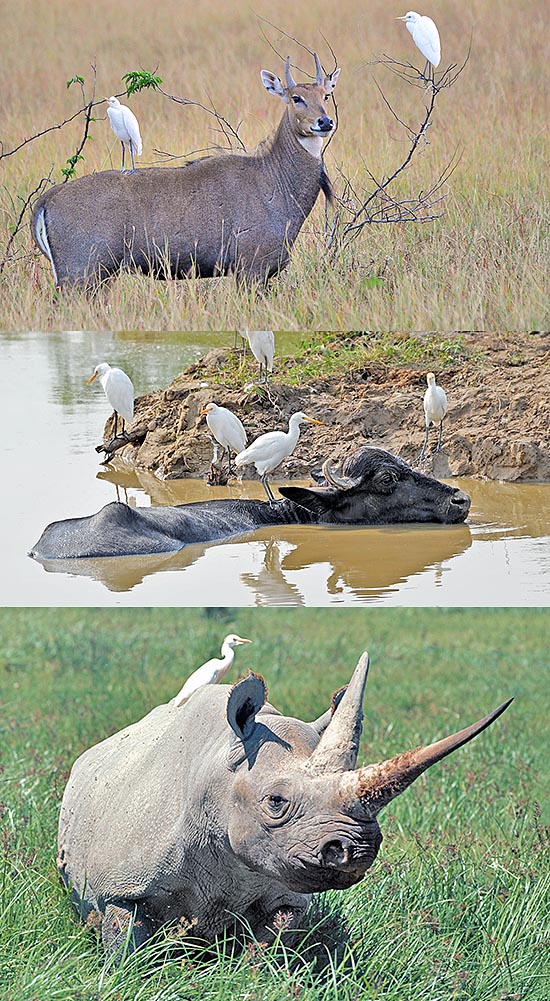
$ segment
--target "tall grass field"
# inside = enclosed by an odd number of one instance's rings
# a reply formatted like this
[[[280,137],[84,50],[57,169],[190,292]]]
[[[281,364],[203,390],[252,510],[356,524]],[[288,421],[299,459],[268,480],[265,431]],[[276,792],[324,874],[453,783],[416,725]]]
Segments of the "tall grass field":
[[[238,132],[249,150],[274,129],[285,106],[262,88],[260,68],[284,74],[284,56],[290,54],[299,81],[312,72],[314,62],[299,44],[318,50],[327,72],[334,68],[331,46],[342,71],[335,94],[339,126],[325,157],[336,194],[347,202],[338,209],[342,218],[403,162],[424,117],[427,92],[405,82],[378,61],[386,55],[421,68],[424,61],[399,16],[405,5],[345,0],[331,5],[312,0],[305,4],[206,0],[83,2],[20,0],[0,9],[3,66],[0,114],[0,329],[230,329],[252,326],[282,329],[542,329],[547,322],[548,213],[547,64],[543,43],[547,26],[543,4],[533,0],[518,4],[479,0],[464,5],[443,0],[422,11],[434,17],[442,38],[441,70],[469,59],[453,85],[438,94],[433,120],[410,164],[387,190],[388,197],[403,205],[435,185],[451,163],[456,164],[424,222],[369,223],[354,243],[330,257],[327,251],[323,197],[302,228],[288,270],[257,295],[237,287],[232,278],[162,282],[126,273],[102,287],[95,296],[55,292],[50,266],[31,241],[27,220],[7,251],[7,245],[30,193],[47,177],[58,183],[78,152],[83,134],[83,116],[36,139],[31,138],[73,116],[82,105],[81,76],[86,99],[91,99],[94,63],[97,76],[96,101],[124,92],[123,74],[143,70],[161,77],[167,93],[215,108]],[[226,142],[212,116],[199,108],[175,103],[148,88],[127,99],[139,119],[144,145],[140,166],[175,163]],[[88,140],[74,164],[75,176],[120,166],[120,146],[109,127],[105,102],[95,109]]]
[[[5,610],[1,610],[0,713],[2,858],[0,865],[0,993],[3,1001],[173,1001],[200,997],[206,1001],[298,999],[302,1001],[450,1001],[547,1001],[550,909],[548,855],[548,613],[523,610],[220,610],[209,614],[196,610]],[[359,763],[375,761],[455,731],[514,695],[513,705],[488,731],[425,774],[380,816],[384,841],[377,861],[359,886],[318,897],[303,945],[290,951],[283,938],[276,948],[202,951],[178,946],[169,929],[115,970],[109,966],[93,931],[82,926],[59,880],[55,864],[57,816],[70,765],[82,751],[172,697],[192,670],[218,651],[223,635],[233,630],[253,640],[253,646],[240,648],[228,680],[233,682],[252,668],[265,676],[272,702],[284,713],[312,720],[328,707],[332,691],[347,682],[363,648],[372,654]]]

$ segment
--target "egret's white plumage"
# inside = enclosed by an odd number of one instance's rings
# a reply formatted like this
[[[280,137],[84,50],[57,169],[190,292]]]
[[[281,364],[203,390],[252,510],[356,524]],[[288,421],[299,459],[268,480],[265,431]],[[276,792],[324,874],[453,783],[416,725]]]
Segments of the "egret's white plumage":
[[[231,450],[238,454],[246,447],[247,437],[244,426],[240,419],[228,409],[210,402],[204,409],[200,411],[200,416],[205,416],[207,424],[215,439],[222,447],[222,461],[226,448],[228,453],[228,472],[231,472]],[[217,456],[212,461],[216,461]]]
[[[427,445],[430,425],[439,423],[439,435],[438,442],[435,452],[440,451],[442,440],[442,434],[443,420],[447,414],[448,404],[446,394],[442,387],[437,385],[435,375],[431,372],[427,374],[427,381],[428,387],[424,396],[424,409],[426,425],[426,434],[419,461],[423,459]]]
[[[230,634],[224,638],[221,649],[222,659],[214,658],[208,661],[195,671],[187,680],[180,691],[172,701],[174,706],[182,706],[197,689],[205,685],[218,683],[230,669],[234,658],[234,646],[252,642],[251,640],[242,638],[235,634]]]
[[[297,412],[290,417],[288,432],[278,431],[269,432],[259,436],[254,442],[236,456],[235,462],[237,467],[254,464],[270,502],[275,500],[268,481],[268,474],[274,470],[286,457],[292,454],[299,438],[300,432],[300,423],[307,422],[319,425],[324,423],[311,417],[302,412]]]
[[[137,119],[133,112],[126,106],[122,105],[116,97],[112,96],[108,100],[109,107],[107,111],[112,130],[122,144],[122,172],[124,170],[125,146],[129,146],[132,164],[132,173],[135,169],[134,156],[142,154],[142,141]]]
[[[272,373],[275,346],[274,335],[273,331],[269,330],[263,331],[247,331],[241,332],[241,336],[246,337],[254,356],[259,363],[260,367],[260,381],[262,374],[262,368],[265,368],[265,380],[266,384],[268,380],[268,370]]]
[[[91,384],[98,376],[108,401],[115,412],[115,438],[117,433],[118,415],[122,417],[122,428],[123,434],[125,421],[131,423],[134,413],[134,388],[132,382],[125,372],[119,368],[112,368],[107,362],[97,365],[91,378],[86,383]]]
[[[429,62],[435,68],[439,65],[441,57],[441,49],[439,32],[434,22],[430,17],[421,15],[413,10],[396,19],[404,21],[416,45],[426,60],[426,64],[424,72],[425,77]]]

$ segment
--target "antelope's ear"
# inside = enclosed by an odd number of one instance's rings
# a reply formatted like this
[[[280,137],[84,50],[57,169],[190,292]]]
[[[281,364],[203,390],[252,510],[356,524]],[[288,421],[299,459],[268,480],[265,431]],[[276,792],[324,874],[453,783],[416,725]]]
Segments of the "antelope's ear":
[[[336,86],[341,70],[340,68],[336,68],[330,75],[325,78],[324,85],[326,93],[328,94],[332,93]]]
[[[280,97],[288,104],[288,96],[282,83],[278,76],[271,72],[266,70],[261,70],[261,79],[264,86],[268,92]]]

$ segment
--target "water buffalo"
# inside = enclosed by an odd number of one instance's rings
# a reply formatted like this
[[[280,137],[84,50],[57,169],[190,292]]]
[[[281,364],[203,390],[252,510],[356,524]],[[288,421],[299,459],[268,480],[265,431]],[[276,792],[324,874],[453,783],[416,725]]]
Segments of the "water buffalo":
[[[269,703],[263,678],[252,673],[234,686],[207,685],[197,690],[183,707],[162,704],[140,720],[89,749],[75,762],[61,803],[58,868],[83,919],[101,928],[103,945],[117,956],[126,941],[130,950],[140,946],[165,922],[179,922],[179,929],[209,943],[237,918],[245,919],[256,937],[267,942],[282,928],[297,929],[313,892],[348,888],[361,880],[376,858],[382,839],[376,816],[430,766],[476,736],[499,716],[511,701],[452,736],[385,761],[356,769],[362,725],[362,702],[369,657],[363,653],[348,687],[334,694],[331,709],[311,724],[283,716]]]
[[[363,447],[354,451],[343,463],[339,471],[332,470],[327,460],[323,465],[323,485],[312,488],[291,486],[279,487],[284,500],[273,502],[250,499],[225,499],[192,503],[172,507],[132,508],[123,503],[112,502],[92,516],[70,519],[49,524],[29,555],[41,559],[56,559],[153,554],[177,551],[189,544],[215,541],[250,532],[263,526],[292,524],[371,525],[428,522],[452,524],[464,521],[469,511],[470,499],[465,493],[414,470],[402,460],[381,449]]]

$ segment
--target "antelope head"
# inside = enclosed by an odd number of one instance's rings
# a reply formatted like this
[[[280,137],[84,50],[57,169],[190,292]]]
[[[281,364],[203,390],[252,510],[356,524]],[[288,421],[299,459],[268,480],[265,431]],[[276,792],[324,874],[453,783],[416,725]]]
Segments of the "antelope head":
[[[341,69],[337,68],[329,75],[324,74],[318,55],[314,53],[316,72],[315,82],[299,84],[293,79],[290,69],[290,57],[287,57],[285,67],[286,87],[277,75],[267,70],[261,70],[262,82],[267,91],[281,98],[287,106],[288,119],[292,132],[308,153],[317,157],[321,156],[323,142],[335,130],[335,122],[327,112],[326,104],[336,85]]]

